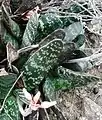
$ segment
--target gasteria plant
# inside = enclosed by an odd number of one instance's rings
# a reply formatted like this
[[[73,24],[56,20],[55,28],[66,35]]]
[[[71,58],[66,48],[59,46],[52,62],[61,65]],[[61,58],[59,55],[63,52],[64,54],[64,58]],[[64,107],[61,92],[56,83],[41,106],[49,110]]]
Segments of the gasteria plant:
[[[57,92],[82,86],[87,84],[93,81],[98,81],[101,79],[94,76],[83,74],[81,68],[79,73],[69,70],[69,62],[72,66],[70,69],[77,67],[78,70],[80,66],[75,65],[80,63],[80,59],[82,63],[83,61],[82,67],[83,66],[85,59],[90,60],[90,58],[97,57],[96,55],[82,59],[81,57],[85,57],[79,55],[79,48],[81,52],[81,50],[84,46],[85,41],[84,36],[84,32],[83,25],[87,28],[85,24],[82,24],[83,20],[87,20],[87,17],[92,18],[93,28],[94,26],[94,20],[93,16],[97,18],[94,13],[90,12],[87,8],[88,6],[84,7],[85,5],[76,2],[72,0],[74,4],[68,7],[60,9],[63,5],[59,6],[60,10],[56,9],[54,5],[54,11],[49,7],[48,11],[42,11],[38,14],[39,8],[36,6],[36,10],[32,9],[25,12],[19,16],[17,21],[15,22],[17,16],[11,14],[10,10],[10,6],[14,7],[18,6],[19,8],[18,2],[22,0],[11,0],[11,2],[7,2],[10,0],[2,0],[4,1],[0,10],[0,28],[2,28],[0,32],[0,91],[0,120],[21,120],[20,112],[24,117],[30,115],[33,111],[37,111],[41,108],[48,108],[56,104],[56,101],[49,102],[47,101],[42,102],[40,99],[41,92],[40,94],[39,90],[35,96],[32,95],[26,90],[30,91],[35,90],[40,88],[43,93],[45,98],[52,100],[53,95],[55,100],[57,100],[54,95],[56,95]],[[29,20],[25,26],[25,22],[23,21],[20,23],[19,19],[24,20]],[[20,95],[19,90],[22,90],[23,87],[23,91]],[[17,5],[9,5],[13,2],[13,3]],[[20,24],[16,24],[18,20]],[[101,55],[102,57],[102,52],[97,56]],[[17,95],[14,96],[14,91]],[[27,51],[29,47],[29,53]],[[23,105],[26,105],[25,109]],[[72,65],[71,63],[76,63]],[[19,75],[20,71],[22,73]],[[56,114],[54,110],[52,111]],[[77,58],[81,58],[77,60]],[[15,92],[16,90],[19,92]],[[64,66],[67,65],[68,67]],[[94,11],[96,10],[91,10]],[[33,51],[32,49],[33,46]]]

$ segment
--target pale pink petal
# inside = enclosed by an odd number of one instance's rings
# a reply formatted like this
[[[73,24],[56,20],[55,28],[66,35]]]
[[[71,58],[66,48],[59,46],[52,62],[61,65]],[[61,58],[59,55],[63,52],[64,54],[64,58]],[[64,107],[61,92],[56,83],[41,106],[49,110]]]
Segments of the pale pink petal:
[[[18,107],[21,114],[25,117],[32,113],[32,112],[31,108],[26,108],[24,111],[22,104],[19,99],[18,97],[17,99]]]
[[[30,19],[30,18],[34,13],[34,11],[32,10],[30,11],[26,14],[26,18]]]
[[[35,111],[39,109],[37,108],[40,108],[40,104],[33,104],[35,105],[31,105],[30,108]]]
[[[57,104],[57,102],[55,101],[50,102],[46,101],[45,101],[41,103],[41,108],[48,108]]]
[[[30,102],[32,99],[32,97],[30,93],[28,92],[27,91],[24,87],[23,90],[23,92],[27,100],[28,99]]]
[[[41,94],[39,90],[37,93],[33,98],[33,99],[36,105],[36,103],[37,103],[39,99]]]

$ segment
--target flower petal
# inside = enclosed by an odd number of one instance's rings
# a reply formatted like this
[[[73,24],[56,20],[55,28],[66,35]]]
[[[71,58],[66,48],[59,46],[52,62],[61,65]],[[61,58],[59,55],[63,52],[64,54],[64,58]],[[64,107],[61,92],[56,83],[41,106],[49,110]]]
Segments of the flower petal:
[[[25,117],[32,113],[32,109],[31,108],[27,108],[23,111],[25,111],[23,116],[25,116]]]
[[[17,100],[17,101],[20,113],[25,117],[32,113],[32,112],[31,108],[27,108],[24,110],[21,102],[20,101],[18,97]]]
[[[37,93],[33,98],[33,99],[36,105],[36,103],[37,103],[39,99],[41,94],[39,90]]]
[[[34,12],[35,11],[31,10],[23,16],[24,18],[25,20],[25,18],[29,20],[30,18],[34,13]],[[22,16],[24,14],[23,12]]]
[[[57,104],[57,102],[55,101],[50,102],[46,101],[45,101],[41,103],[41,108],[48,108]]]
[[[36,104],[32,106],[30,106],[32,110],[36,111],[36,109],[37,111],[39,107],[40,109],[40,104]]]
[[[23,90],[23,92],[27,100],[28,99],[30,102],[32,99],[32,97],[30,93],[28,92],[27,91],[24,87]]]

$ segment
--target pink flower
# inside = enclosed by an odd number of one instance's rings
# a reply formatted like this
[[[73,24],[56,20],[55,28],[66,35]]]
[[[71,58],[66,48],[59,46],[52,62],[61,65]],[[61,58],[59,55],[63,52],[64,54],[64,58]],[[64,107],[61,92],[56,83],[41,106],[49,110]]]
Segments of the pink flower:
[[[21,106],[19,99],[18,102],[19,109],[20,111],[23,116],[29,116],[27,115],[31,114],[32,110],[36,111],[40,108],[48,108],[52,106],[56,105],[56,101],[49,102],[47,101],[41,102],[39,101],[41,93],[40,92],[39,90],[36,95],[34,97],[28,92],[27,91],[24,87],[23,89],[23,92],[25,96],[25,97],[29,102],[29,107],[24,109],[24,111],[22,106],[22,104]]]

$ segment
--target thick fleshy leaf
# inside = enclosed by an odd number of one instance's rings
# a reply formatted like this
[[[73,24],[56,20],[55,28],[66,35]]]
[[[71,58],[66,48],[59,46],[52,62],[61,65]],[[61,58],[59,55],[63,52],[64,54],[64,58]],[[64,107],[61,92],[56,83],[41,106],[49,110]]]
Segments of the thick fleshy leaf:
[[[17,78],[17,75],[13,74],[9,74],[9,75],[0,76],[0,99],[4,99],[10,89]]]
[[[54,40],[52,39],[62,39],[63,40],[65,36],[65,33],[63,29],[58,29],[56,30],[40,41],[42,42],[39,43],[39,47],[42,47],[52,41]],[[21,55],[19,60],[16,65],[18,69],[19,68],[20,69],[28,59],[29,56],[27,55],[30,53]],[[31,54],[35,52],[37,50],[33,50],[31,53]]]
[[[50,42],[46,45],[44,46],[34,53],[33,53],[26,63],[24,65],[22,70],[24,71],[23,80],[24,78],[25,84],[26,84],[28,88],[35,88],[36,85],[37,87],[49,71],[51,69],[57,64],[58,56],[60,55],[63,48],[63,44],[61,40],[57,39],[56,39]]]
[[[37,31],[38,23],[39,13],[38,15],[35,11],[34,13],[30,18],[26,26],[26,28],[23,36],[22,45],[24,47],[31,45],[35,40],[36,34],[37,36]]]
[[[75,42],[78,48],[82,46],[85,42],[85,38],[84,34],[80,34],[73,40],[74,44]]]
[[[100,81],[100,78],[92,75],[78,72],[75,72],[71,70],[61,67],[58,68],[58,72],[55,78],[53,75],[52,77],[48,77],[46,80],[43,89],[44,87],[44,92],[48,98],[52,99],[51,100],[55,99],[57,91],[61,91],[60,92],[67,89],[69,90],[70,89],[74,89],[72,88],[84,86],[92,82]]]
[[[7,57],[8,65],[11,69],[12,67],[11,63],[16,60],[19,56],[19,54],[18,54],[16,49],[15,48],[12,44],[8,42],[6,46]],[[19,72],[18,71],[18,73],[19,73]]]
[[[61,39],[63,42],[64,36],[65,38],[65,33],[63,29],[58,29],[56,30],[43,39],[39,42],[39,46],[41,47],[47,44],[53,40],[54,39]]]
[[[79,21],[78,18],[72,17],[67,17],[69,16],[60,18],[62,20],[64,28],[65,27],[67,27],[75,22],[78,22]]]
[[[44,14],[42,14],[39,19],[38,30],[38,34],[36,40],[36,42],[42,41],[40,40],[42,39],[48,35],[50,34],[57,29],[62,28],[63,28],[63,23],[57,15],[52,13],[47,13],[43,15]]]
[[[19,39],[18,40],[20,40],[19,37],[20,39],[21,33],[21,32],[18,24],[11,19],[9,14],[6,9],[5,5],[2,5],[2,6],[3,20],[6,27],[11,35]]]
[[[65,28],[64,28],[66,35],[64,41],[67,42],[72,41],[75,42],[73,41],[77,36],[85,34],[84,33],[83,26],[81,22],[76,22],[72,24]],[[82,46],[84,44],[84,40],[82,38],[80,42],[82,44],[78,45],[80,44],[77,44],[77,42],[75,43],[79,46]],[[79,38],[78,41],[80,40]]]
[[[60,65],[64,66],[62,65],[63,63],[63,62],[67,61],[74,58],[72,57],[73,55],[73,51],[77,50],[78,49],[75,43],[73,42],[67,42],[69,43],[64,43],[63,51],[62,52],[60,56],[59,55],[59,60],[58,61]],[[67,66],[66,65],[66,67],[67,67]]]
[[[69,58],[70,59],[74,59],[83,58],[87,56],[83,51],[79,50],[73,50],[72,53],[71,51],[69,55],[71,56],[66,57],[66,60],[65,58],[62,64],[63,67],[70,69],[74,71],[86,71],[91,68],[92,68],[92,64],[89,62],[82,62],[72,63],[68,63]],[[66,54],[66,56],[67,56],[67,55]]]
[[[2,15],[1,6],[0,9],[0,62],[5,56],[5,50],[4,52],[5,47],[2,40],[2,37],[4,33],[4,28],[2,19]]]
[[[7,44],[9,42],[11,44],[17,49],[19,48],[19,46],[16,38],[13,36],[4,28],[4,32],[2,38],[4,43]]]
[[[58,73],[59,77],[61,77],[65,79],[66,79],[66,83],[68,80],[68,82],[70,85],[69,89],[70,88],[73,88],[82,86],[87,85],[87,84],[93,82],[101,80],[100,79],[100,77],[97,77],[93,75],[89,74],[82,72],[84,73],[80,72],[75,72],[71,70],[61,67],[58,68]]]
[[[8,117],[10,117],[10,120],[20,120],[20,115],[17,103],[16,99],[12,96],[10,96],[6,101],[4,108],[4,110]]]

